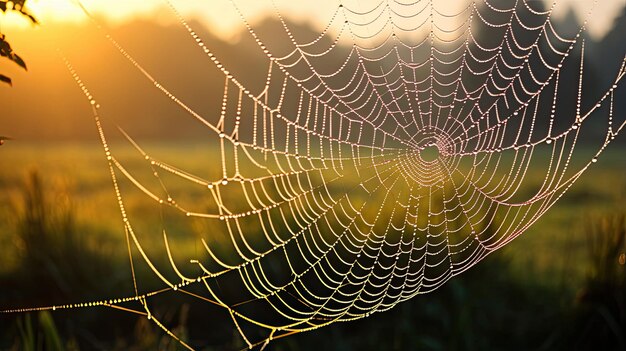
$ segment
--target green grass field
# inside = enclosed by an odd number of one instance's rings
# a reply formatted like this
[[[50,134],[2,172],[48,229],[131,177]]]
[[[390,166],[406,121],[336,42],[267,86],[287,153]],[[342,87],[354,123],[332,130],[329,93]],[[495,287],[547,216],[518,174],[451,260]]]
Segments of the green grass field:
[[[0,274],[18,280],[37,279],[37,274],[30,275],[29,270],[38,270],[37,266],[24,266],[24,242],[17,237],[16,229],[24,210],[23,197],[24,187],[33,171],[41,177],[44,195],[53,210],[70,211],[76,224],[76,247],[88,254],[75,259],[78,264],[94,264],[94,272],[109,264],[110,270],[117,272],[109,281],[94,285],[78,294],[86,299],[107,297],[120,286],[130,287],[126,240],[107,165],[101,146],[95,143],[22,144],[18,141],[0,148],[0,163],[3,167],[0,176]],[[535,292],[547,289],[561,295],[563,301],[574,298],[582,288],[590,270],[587,247],[589,223],[612,214],[623,212],[626,201],[626,155],[619,144],[607,150],[601,157],[561,200],[520,237],[479,265],[503,265],[498,274],[504,274],[519,286],[530,286]],[[211,175],[216,157],[210,145],[189,142],[185,144],[146,143],[146,148],[164,160],[171,161],[183,169],[202,175]],[[193,233],[193,224],[175,223],[169,226],[182,233],[189,231],[189,235],[172,236],[172,243],[182,255],[192,256],[201,249]],[[139,213],[144,209],[153,209],[137,191],[123,199],[130,209]],[[143,162],[134,150],[127,146],[113,148],[116,155],[131,162]],[[162,220],[142,217],[143,230],[159,233],[164,225]],[[160,244],[151,247],[150,240],[144,240],[147,250],[164,257]],[[532,168],[527,177],[541,179],[544,174],[542,169]],[[3,304],[10,304],[15,293],[23,293],[15,291],[2,297]],[[287,349],[299,349],[289,342],[278,345]],[[149,271],[137,271],[139,278],[151,276]],[[46,302],[34,298],[33,305]],[[455,288],[454,278],[450,288]],[[185,192],[183,187],[175,191]]]
[[[44,188],[52,198],[52,202],[69,202],[79,224],[97,231],[96,237],[108,236],[109,245],[125,245],[123,230],[108,169],[101,146],[95,143],[71,143],[22,145],[17,142],[0,149],[0,163],[5,165],[0,174],[0,225],[4,233],[12,232],[12,218],[20,204],[21,188],[31,172],[37,172],[43,179]],[[568,273],[568,280],[576,281],[584,275],[584,225],[593,218],[620,211],[626,202],[626,155],[619,144],[603,153],[601,160],[590,168],[579,180],[574,187],[525,233],[500,253],[514,262],[521,279],[531,279],[553,283],[555,274],[560,276],[565,269]],[[209,146],[201,143],[167,144],[148,143],[148,149],[159,155],[161,159],[172,161],[181,168],[197,174],[210,174],[215,156]],[[11,269],[11,261],[16,249],[4,234],[1,239],[3,263],[0,269],[6,270]],[[121,158],[137,158],[136,151],[126,145],[113,150]],[[534,168],[529,171],[528,178],[542,178],[544,170]],[[145,202],[138,193],[132,193],[136,198],[124,198],[130,204]],[[81,233],[87,237],[94,237],[94,233]]]

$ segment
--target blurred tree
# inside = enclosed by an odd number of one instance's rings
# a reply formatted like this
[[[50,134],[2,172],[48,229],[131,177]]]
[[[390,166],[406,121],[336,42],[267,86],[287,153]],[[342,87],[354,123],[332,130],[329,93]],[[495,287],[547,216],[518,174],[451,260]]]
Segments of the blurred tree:
[[[27,11],[25,7],[26,0],[0,0],[0,9],[3,13],[7,13],[7,11],[14,11],[19,13],[26,17],[34,24],[38,23],[34,16]],[[17,54],[12,49],[4,34],[0,31],[0,56],[5,57],[14,62],[26,70],[27,68],[24,60]],[[0,82],[3,82],[12,85],[12,79],[0,73]]]

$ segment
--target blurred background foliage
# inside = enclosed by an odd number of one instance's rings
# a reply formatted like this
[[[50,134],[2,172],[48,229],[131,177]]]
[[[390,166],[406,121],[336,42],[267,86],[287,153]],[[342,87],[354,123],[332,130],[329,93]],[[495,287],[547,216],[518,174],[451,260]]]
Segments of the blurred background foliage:
[[[26,0],[0,0],[0,12],[5,13],[8,11],[13,11],[19,13],[30,20],[34,25],[38,22],[33,15],[26,9]],[[18,65],[25,70],[27,69],[26,63],[18,54],[14,52],[5,34],[4,35],[0,29],[0,57],[5,57]],[[0,74],[0,82],[12,85],[12,79],[4,74]]]

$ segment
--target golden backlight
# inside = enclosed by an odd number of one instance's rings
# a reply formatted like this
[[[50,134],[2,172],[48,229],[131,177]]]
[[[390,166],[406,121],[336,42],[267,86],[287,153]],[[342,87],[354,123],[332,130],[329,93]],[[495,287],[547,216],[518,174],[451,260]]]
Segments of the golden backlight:
[[[239,16],[233,9],[233,3],[237,5],[249,20],[254,20],[272,13],[275,6],[283,14],[297,20],[306,21],[320,21],[312,24],[323,28],[330,15],[326,10],[334,6],[320,6],[314,1],[298,2],[283,0],[205,0],[177,0],[171,2],[183,15],[206,23],[216,34],[228,37],[241,25]],[[119,24],[139,17],[160,22],[172,20],[171,13],[167,14],[167,2],[160,0],[130,1],[119,0],[85,0],[80,2],[93,14],[104,17],[110,22]],[[41,23],[60,22],[77,22],[86,21],[86,16],[80,8],[78,0],[28,0],[27,7]],[[602,6],[595,6],[593,19],[587,25],[591,37],[600,37],[606,33],[613,21],[625,4],[624,0],[602,0]],[[554,10],[555,17],[563,17],[571,7],[579,18],[584,18],[592,7],[594,1],[562,0]],[[454,13],[465,6],[466,1],[435,0],[434,5],[444,13]],[[23,17],[16,15],[7,15],[0,18],[0,22],[3,27],[22,27],[30,24]],[[378,1],[335,0],[328,2],[344,3],[352,8],[367,8]],[[545,1],[548,7],[553,1]]]

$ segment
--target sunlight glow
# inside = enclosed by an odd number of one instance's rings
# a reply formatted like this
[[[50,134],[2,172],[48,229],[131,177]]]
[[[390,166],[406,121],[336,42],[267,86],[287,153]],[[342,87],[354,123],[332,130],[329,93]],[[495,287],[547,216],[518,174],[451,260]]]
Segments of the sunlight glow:
[[[171,12],[168,17],[166,1],[84,0],[83,5],[95,15],[105,17],[108,21],[118,24],[138,18],[144,18],[164,22],[172,22]],[[183,0],[175,0],[171,2],[188,18],[201,21],[215,33],[224,37],[231,37],[240,27],[240,21],[230,1],[222,0],[201,1]],[[315,2],[298,2],[282,0],[269,1],[247,0],[235,0],[234,3],[241,8],[248,19],[253,21],[273,13],[273,2],[281,13],[295,20],[310,22],[316,27],[322,28],[331,15]],[[87,20],[76,0],[28,0],[27,7],[41,23],[58,22],[79,22]],[[608,31],[614,20],[619,15],[626,4],[625,0],[602,0],[602,6],[597,6],[588,25],[590,35],[597,38],[601,37]],[[581,22],[591,7],[594,1],[566,0],[554,9],[555,17],[562,18],[572,8]],[[1,25],[9,27],[29,25],[28,21],[16,15],[0,16]],[[458,12],[459,4],[466,6],[466,1],[436,1],[436,6],[446,12]],[[364,4],[353,0],[346,0],[345,4]],[[551,1],[546,1],[546,6],[550,6]]]

